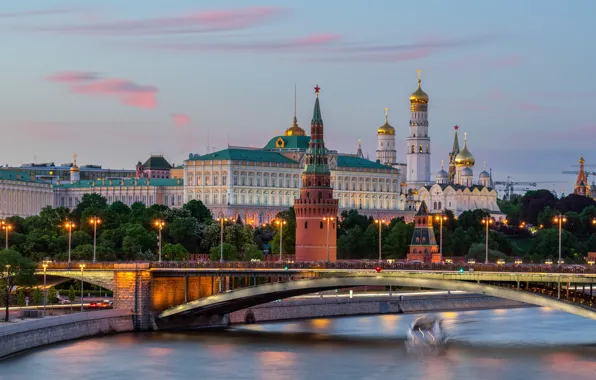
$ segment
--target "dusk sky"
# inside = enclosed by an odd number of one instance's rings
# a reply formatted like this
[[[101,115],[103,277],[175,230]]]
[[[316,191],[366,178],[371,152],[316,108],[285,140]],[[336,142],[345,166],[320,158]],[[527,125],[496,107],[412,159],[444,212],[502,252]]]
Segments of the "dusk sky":
[[[543,187],[569,192],[576,177],[561,174],[561,170],[571,170],[582,152],[588,164],[596,164],[596,82],[595,17],[596,3],[591,0],[567,2],[551,0],[501,1],[456,0],[398,1],[334,1],[128,0],[75,1],[31,0],[3,2],[0,13],[3,76],[0,87],[1,164],[18,165],[29,161],[67,163],[75,151],[81,164],[99,164],[105,167],[130,168],[153,153],[163,153],[169,161],[180,165],[190,152],[205,154],[208,143],[219,150],[230,144],[261,147],[292,124],[295,84],[299,125],[308,131],[314,99],[313,87],[319,84],[327,147],[344,152],[355,152],[359,138],[365,151],[374,160],[377,127],[384,123],[384,108],[388,106],[390,123],[397,129],[398,160],[404,161],[409,117],[409,95],[416,89],[417,69],[422,69],[423,89],[430,95],[429,114],[433,172],[438,171],[453,143],[453,125],[468,133],[469,148],[476,159],[476,176],[486,159],[495,180],[560,181]]]

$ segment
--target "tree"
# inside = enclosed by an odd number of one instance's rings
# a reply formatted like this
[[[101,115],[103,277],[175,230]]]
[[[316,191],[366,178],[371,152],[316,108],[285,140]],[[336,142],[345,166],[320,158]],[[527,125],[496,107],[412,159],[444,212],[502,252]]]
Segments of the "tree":
[[[198,252],[199,225],[199,224],[195,218],[191,217],[184,217],[180,218],[176,218],[166,227],[168,235],[176,242],[181,244],[190,252]]]
[[[548,206],[554,209],[557,202],[556,197],[548,190],[542,189],[540,190],[529,191],[521,198],[520,211],[521,220],[530,224],[537,224],[539,214]]]
[[[38,306],[42,304],[43,302],[43,294],[39,288],[40,287],[36,287],[33,293],[33,303]]]
[[[8,321],[9,317],[9,302],[11,290],[16,286],[20,286],[31,285],[35,283],[34,270],[35,272],[35,263],[24,257],[19,252],[12,250],[4,250],[0,252],[0,281],[5,298],[5,321]]]
[[[68,293],[68,298],[71,303],[75,301],[76,297],[75,289],[74,288],[72,284],[69,288]]]
[[[103,210],[107,208],[107,199],[104,197],[96,193],[87,193],[82,196],[81,201],[77,205],[73,211],[73,214],[79,221],[85,210],[90,209]]]
[[[243,252],[244,248],[247,244],[253,244],[254,240],[253,235],[253,228],[249,225],[229,224],[231,225],[226,226],[224,232],[224,241],[231,244],[235,246],[236,252]]]
[[[48,300],[47,300],[50,305],[56,302],[57,296],[57,292],[55,288],[53,287],[52,287],[48,289]]]
[[[22,307],[26,306],[26,298],[24,293],[22,289],[19,289],[17,293],[17,302],[18,306]],[[6,319],[7,321],[9,320],[7,319]]]
[[[164,257],[168,260],[177,261],[184,261],[190,258],[189,252],[180,243],[174,244],[166,243],[162,248],[162,253]]]
[[[477,262],[484,262],[486,255],[486,248],[485,244],[477,243],[472,244],[468,252],[467,257],[476,259]],[[494,262],[499,258],[506,259],[508,256],[504,253],[494,249],[489,249],[489,261]]]
[[[244,248],[244,255],[243,257],[244,261],[259,260],[261,261],[264,260],[264,255],[262,251],[258,249],[258,247],[254,244],[247,244]]]
[[[182,206],[183,209],[189,211],[191,216],[195,218],[200,223],[212,220],[212,216],[210,211],[201,201],[197,200],[192,200]]]
[[[592,206],[596,206],[596,202],[592,198],[575,194],[569,194],[569,195],[557,201],[557,209],[564,213],[571,212],[580,213],[586,208]]]
[[[223,257],[225,261],[237,261],[237,253],[236,248],[234,245],[227,243],[223,243]],[[220,245],[217,246],[210,249],[210,261],[220,261]]]

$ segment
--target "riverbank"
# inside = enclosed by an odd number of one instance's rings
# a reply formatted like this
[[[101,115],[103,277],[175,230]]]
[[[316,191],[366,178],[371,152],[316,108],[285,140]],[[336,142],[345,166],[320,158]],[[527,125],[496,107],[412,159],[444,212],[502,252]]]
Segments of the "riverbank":
[[[245,324],[314,318],[386,314],[406,314],[457,311],[516,308],[533,306],[521,302],[486,296],[466,293],[451,294],[443,292],[433,292],[438,294],[425,293],[402,295],[398,294],[373,296],[363,295],[356,295],[351,298],[345,295],[314,297],[297,297],[269,303],[230,313],[230,324]]]
[[[54,343],[91,336],[133,331],[134,329],[131,310],[106,310],[84,313],[80,313],[37,319],[24,320],[17,323],[4,323],[0,325],[0,359],[14,354],[23,351]]]

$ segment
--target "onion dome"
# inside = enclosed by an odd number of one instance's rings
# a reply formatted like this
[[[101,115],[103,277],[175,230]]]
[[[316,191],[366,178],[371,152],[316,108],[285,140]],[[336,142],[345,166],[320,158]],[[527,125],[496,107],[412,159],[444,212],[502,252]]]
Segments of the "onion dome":
[[[475,159],[468,149],[467,146],[467,134],[465,134],[464,141],[464,145],[461,151],[456,155],[455,160],[456,166],[473,166],[475,163]]]
[[[306,132],[301,128],[298,125],[296,116],[294,116],[294,118],[292,126],[285,131],[284,135],[287,136],[306,136]]]
[[[436,180],[443,180],[448,179],[448,174],[445,170],[441,169],[436,175]]]
[[[383,135],[395,135],[395,129],[388,122],[388,108],[385,108],[385,123],[381,126],[378,129],[378,134]]]
[[[76,163],[77,156],[76,153],[73,156],[73,164],[70,168],[70,172],[80,172],[80,170]]]
[[[461,176],[464,177],[472,177],[473,175],[473,173],[471,169],[467,167],[461,171]]]
[[[414,103],[418,103],[427,104],[429,101],[429,97],[421,88],[421,81],[420,76],[421,70],[418,70],[418,87],[416,91],[410,96],[410,102],[414,104]]]
[[[479,178],[482,179],[490,179],[490,174],[486,171],[485,170],[483,171],[479,174]]]

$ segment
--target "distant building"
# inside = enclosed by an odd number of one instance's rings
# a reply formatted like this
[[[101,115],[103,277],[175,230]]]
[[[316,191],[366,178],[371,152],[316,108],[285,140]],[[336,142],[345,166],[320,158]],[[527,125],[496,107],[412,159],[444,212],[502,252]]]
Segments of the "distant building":
[[[17,216],[25,217],[39,214],[42,208],[53,205],[52,184],[36,180],[27,173],[16,171],[0,170],[0,218],[3,219],[8,217]]]
[[[157,178],[166,179],[170,178],[171,172],[170,172],[173,167],[162,155],[151,155],[151,157],[142,164],[141,164],[140,160],[136,166],[136,178]]]
[[[574,194],[588,197],[592,196],[591,191],[592,190],[588,182],[587,177],[584,166],[586,161],[581,155],[579,161],[580,167],[574,188]]]
[[[426,263],[431,262],[440,262],[442,260],[434,233],[433,226],[432,216],[429,212],[425,202],[422,201],[417,213],[414,218],[414,227],[415,227],[410,246],[409,252],[407,255],[407,261],[418,261]]]

